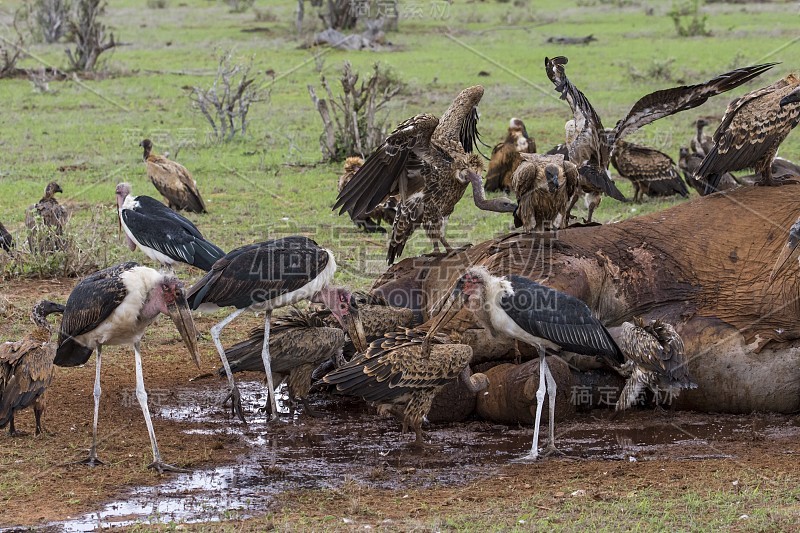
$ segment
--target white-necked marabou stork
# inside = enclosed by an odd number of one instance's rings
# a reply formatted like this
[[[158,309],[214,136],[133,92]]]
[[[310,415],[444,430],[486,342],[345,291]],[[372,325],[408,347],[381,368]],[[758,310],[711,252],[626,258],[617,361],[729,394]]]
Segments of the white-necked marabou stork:
[[[192,222],[155,199],[145,195],[135,196],[130,195],[131,189],[129,183],[119,183],[116,188],[116,197],[120,224],[125,233],[128,246],[132,250],[138,248],[148,257],[169,268],[176,262],[182,262],[209,272],[213,263],[225,255],[224,251],[206,239]]]
[[[300,236],[291,236],[248,245],[235,249],[216,262],[210,271],[189,289],[186,297],[192,310],[215,310],[222,307],[236,307],[235,311],[211,328],[210,333],[221,358],[230,387],[233,413],[245,422],[241,406],[241,398],[219,337],[223,328],[247,309],[265,312],[264,339],[262,349],[262,358],[266,374],[273,417],[278,415],[269,352],[269,334],[271,313],[275,309],[304,300],[310,299],[324,303],[341,322],[350,309],[350,293],[344,289],[328,287],[337,268],[333,254],[308,238]]]
[[[165,471],[185,471],[162,462],[147,404],[147,394],[144,387],[140,343],[147,327],[162,313],[171,316],[194,362],[199,366],[199,353],[196,339],[197,335],[181,282],[171,273],[160,272],[133,262],[126,262],[91,274],[79,282],[70,294],[62,320],[55,360],[56,365],[69,367],[85,364],[95,349],[97,350],[94,396],[93,440],[89,455],[82,463],[93,466],[103,463],[97,459],[97,431],[100,394],[101,351],[104,345],[133,345],[135,358],[136,394],[144,416],[152,446],[153,462],[148,466],[161,473]]]
[[[537,348],[540,359],[539,387],[536,394],[537,406],[533,441],[531,451],[524,459],[534,460],[538,458],[538,439],[542,409],[545,392],[549,395],[549,441],[545,454],[558,451],[554,445],[554,421],[556,384],[546,362],[546,347],[559,348],[581,354],[600,357],[613,367],[617,367],[624,363],[623,354],[605,327],[593,316],[588,306],[579,299],[520,276],[495,277],[484,267],[471,267],[459,280],[448,303],[438,316],[434,327],[454,316],[449,310],[460,299],[466,299],[466,307],[472,311],[479,323],[494,335],[501,334],[525,342]]]

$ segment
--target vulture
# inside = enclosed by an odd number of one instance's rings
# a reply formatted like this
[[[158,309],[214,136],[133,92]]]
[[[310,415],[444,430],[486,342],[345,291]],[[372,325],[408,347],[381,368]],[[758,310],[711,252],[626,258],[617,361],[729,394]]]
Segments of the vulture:
[[[46,408],[46,392],[52,380],[54,372],[53,362],[56,354],[56,345],[51,340],[52,331],[46,317],[51,313],[64,313],[64,306],[43,299],[35,305],[32,311],[31,318],[36,328],[21,341],[0,344],[0,429],[9,424],[9,434],[13,436],[22,435],[16,429],[14,423],[15,412],[33,405],[35,421],[35,436],[42,434],[42,417]]]
[[[681,389],[692,389],[698,387],[691,379],[685,360],[685,348],[680,336],[671,325],[661,320],[653,320],[646,323],[636,316],[633,323],[625,321],[621,326],[610,330],[626,359],[625,363],[620,369],[622,373],[629,376],[616,404],[616,411],[626,410],[641,402],[641,396],[645,388],[649,388],[655,396],[655,404],[669,403],[678,396]]]
[[[184,210],[197,213],[207,213],[206,207],[195,182],[188,170],[183,166],[160,155],[152,153],[152,142],[148,139],[144,139],[139,146],[143,148],[143,159],[145,163],[148,177],[158,191],[167,201],[169,208],[176,210]]]
[[[4,224],[0,223],[0,248],[10,253],[14,245],[14,241],[12,236],[3,225]]]
[[[666,197],[678,194],[685,198],[690,194],[681,177],[679,169],[671,157],[661,151],[622,140],[618,140],[610,157],[610,162],[621,176],[631,181],[635,192],[633,202],[639,202],[645,194],[650,197]]]
[[[334,207],[341,214],[347,211],[351,218],[359,219],[393,195],[399,196],[398,204],[387,253],[387,262],[391,265],[402,253],[406,243],[415,229],[421,224],[437,252],[440,242],[448,253],[453,249],[445,239],[445,227],[448,219],[470,182],[483,186],[480,174],[483,170],[482,158],[472,152],[475,144],[479,139],[477,128],[477,106],[484,93],[483,86],[474,86],[463,90],[440,118],[427,114],[417,115],[402,122],[371,155],[339,194]],[[478,208],[502,212],[512,212],[514,208],[506,198],[483,202]]]
[[[274,383],[279,384],[286,380],[290,399],[301,401],[307,413],[315,417],[315,412],[308,403],[307,398],[311,385],[312,373],[317,365],[330,358],[340,359],[345,342],[345,332],[339,327],[331,327],[316,313],[302,312],[294,308],[287,316],[273,318],[270,330],[269,348],[272,358],[271,363]],[[251,330],[249,338],[230,347],[224,352],[230,363],[231,372],[252,371],[264,372],[264,365],[261,355],[264,337],[264,327],[258,327]],[[225,378],[225,371],[223,367],[218,373]]]
[[[175,262],[180,262],[194,266],[208,272],[215,262],[225,255],[224,251],[204,238],[198,229],[192,222],[153,198],[142,195],[132,197],[130,184],[121,183],[116,186],[116,198],[120,226],[125,232],[127,244],[132,251],[138,248],[149,258],[171,269]]]
[[[35,204],[29,207],[26,212],[25,224],[29,231],[28,236],[29,249],[33,253],[46,253],[64,249],[65,242],[62,236],[68,219],[68,214],[65,208],[59,204],[54,194],[63,192],[58,183],[50,182],[45,189],[44,196]]]
[[[517,118],[511,118],[507,135],[504,141],[496,145],[492,151],[485,179],[485,191],[492,191],[502,190],[506,192],[511,191],[511,180],[515,170],[521,161],[520,153],[536,153],[535,140],[529,137],[525,126],[522,120]]]
[[[579,177],[577,167],[561,155],[521,154],[522,161],[514,173],[511,184],[518,206],[515,216],[515,225],[524,227],[525,232],[540,231],[567,226],[568,220],[568,210],[571,199],[577,194]]]
[[[772,63],[741,68],[718,76],[705,83],[689,86],[683,86],[657,91],[643,97],[636,102],[625,117],[617,123],[610,133],[606,133],[599,117],[585,96],[567,77],[564,68],[568,61],[566,57],[560,56],[552,59],[545,58],[546,73],[563,99],[569,103],[574,116],[574,134],[567,133],[569,160],[577,165],[581,176],[599,190],[614,197],[611,180],[608,171],[610,156],[618,141],[642,127],[662,118],[703,104],[708,98],[730,90],[754,78],[776,65]],[[599,196],[591,202],[599,204]]]
[[[713,147],[713,139],[708,135],[704,133],[704,128],[710,123],[706,120],[701,118],[695,122],[696,130],[696,135],[690,140],[690,147],[693,154],[698,154],[702,159]]]
[[[800,120],[800,78],[790,75],[766,87],[758,89],[732,101],[728,106],[720,124],[713,136],[714,145],[704,158],[696,174],[696,178],[705,181],[707,194],[719,190],[720,176],[727,172],[752,168],[759,177],[758,185],[776,185],[798,182],[784,177],[774,177],[772,171],[772,163],[780,145]]]
[[[698,180],[694,177],[702,162],[703,157],[697,154],[691,153],[689,148],[681,147],[679,151],[679,158],[678,165],[683,174],[684,179],[687,185],[693,188],[698,194],[702,196],[706,194],[705,181]],[[735,188],[740,185],[731,173],[726,173],[719,178],[718,190],[725,190]]]
[[[363,229],[367,232],[378,232],[385,233],[385,231],[380,225],[381,221],[385,221],[390,227],[393,223],[397,207],[397,198],[391,195],[388,199],[359,219],[352,219],[356,226]],[[360,157],[355,156],[351,157],[347,157],[344,164],[344,172],[340,177],[338,183],[338,192],[341,193],[342,189],[346,186],[358,170],[364,165],[364,160]]]
[[[798,244],[800,244],[800,218],[790,227],[787,243],[782,249],[773,267],[770,277],[770,282],[774,281],[778,274],[785,269],[790,262],[790,258],[796,258],[797,256]]]
[[[377,405],[379,414],[392,415],[402,421],[402,431],[406,432],[410,426],[417,436],[414,445],[424,447],[424,439],[421,427],[422,421],[429,411],[436,394],[451,380],[459,377],[472,393],[476,393],[488,387],[488,380],[484,374],[472,374],[469,365],[472,358],[471,346],[460,344],[450,344],[446,336],[414,329],[406,329],[396,332],[388,332],[382,337],[372,342],[366,352],[343,366],[325,375],[322,382],[335,385],[338,391],[347,395],[358,396]]]

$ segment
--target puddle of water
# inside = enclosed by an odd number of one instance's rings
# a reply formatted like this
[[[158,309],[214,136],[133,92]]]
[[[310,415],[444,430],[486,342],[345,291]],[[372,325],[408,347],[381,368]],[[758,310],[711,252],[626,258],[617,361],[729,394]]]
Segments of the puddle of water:
[[[176,405],[162,406],[157,415],[178,422],[203,421],[205,428],[187,428],[186,434],[241,434],[251,449],[236,465],[176,475],[160,486],[137,488],[124,500],[110,503],[100,511],[54,525],[70,531],[85,531],[106,527],[146,523],[216,521],[229,518],[254,516],[268,512],[275,496],[286,490],[335,488],[351,481],[372,488],[394,489],[462,484],[497,472],[501,466],[526,454],[531,446],[532,428],[500,426],[482,422],[436,426],[427,430],[428,439],[438,447],[419,451],[409,446],[414,434],[400,435],[398,423],[391,419],[380,419],[362,403],[351,399],[321,400],[314,405],[323,418],[297,417],[292,421],[266,423],[266,416],[253,413],[266,400],[261,382],[239,382],[243,398],[248,398],[249,424],[246,428],[233,420],[218,405],[224,395],[217,386],[176,392]],[[587,415],[556,426],[558,448],[569,456],[610,460],[679,458],[697,460],[728,457],[712,445],[713,441],[761,439],[774,435],[800,435],[800,419],[731,417],[700,415],[655,416],[640,413],[620,421],[599,420]],[[541,431],[546,435],[546,422]]]

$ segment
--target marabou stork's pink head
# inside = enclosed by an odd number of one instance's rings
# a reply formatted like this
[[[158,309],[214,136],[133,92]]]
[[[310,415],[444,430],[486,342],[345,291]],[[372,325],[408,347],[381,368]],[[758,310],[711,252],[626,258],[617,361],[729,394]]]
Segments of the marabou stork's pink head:
[[[440,310],[433,319],[429,332],[430,336],[447,324],[458,312],[463,306],[474,312],[482,309],[486,303],[487,282],[492,278],[486,267],[471,267],[460,277],[455,286]]]
[[[199,369],[200,363],[200,356],[197,341],[197,331],[185,295],[183,284],[175,277],[171,275],[164,275],[159,283],[151,289],[148,302],[156,311],[170,316],[190,354],[193,361]]]
[[[130,194],[131,190],[130,184],[125,182],[117,184],[115,192],[117,207],[121,208],[124,202],[126,197]]]

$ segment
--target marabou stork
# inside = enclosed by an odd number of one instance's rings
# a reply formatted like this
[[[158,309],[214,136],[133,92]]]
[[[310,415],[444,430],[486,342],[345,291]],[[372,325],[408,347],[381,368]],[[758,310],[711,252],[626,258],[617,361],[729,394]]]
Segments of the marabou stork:
[[[549,441],[546,454],[557,452],[554,443],[554,421],[556,384],[546,362],[546,346],[554,349],[561,348],[576,353],[599,357],[615,368],[624,362],[623,354],[609,333],[599,320],[593,317],[590,308],[579,299],[520,276],[495,277],[484,267],[471,267],[458,281],[451,297],[437,316],[434,328],[441,327],[438,321],[445,322],[455,315],[447,310],[452,309],[458,300],[465,300],[466,307],[471,310],[479,323],[494,335],[501,334],[527,343],[537,348],[540,360],[539,388],[536,393],[537,407],[533,441],[531,451],[524,459],[534,460],[538,458],[538,439],[543,401],[546,392],[549,396]]]
[[[149,258],[171,269],[175,262],[182,262],[209,272],[213,263],[225,255],[223,250],[206,240],[194,224],[184,217],[148,195],[131,196],[131,186],[127,183],[119,183],[116,188],[116,197],[120,225],[125,232],[127,244],[132,251],[138,248]]]
[[[31,320],[37,327],[20,341],[0,344],[0,429],[9,424],[9,436],[22,435],[15,430],[14,419],[15,412],[33,405],[35,421],[35,435],[42,434],[42,417],[46,408],[46,392],[52,380],[54,372],[53,362],[57,345],[51,342],[52,329],[46,317],[53,313],[63,313],[64,306],[44,299],[35,305],[31,314]]]
[[[77,366],[86,363],[95,349],[97,350],[94,400],[93,441],[88,458],[81,462],[90,466],[103,464],[97,457],[97,432],[100,394],[101,351],[104,345],[133,345],[135,358],[136,394],[142,410],[152,446],[153,462],[148,466],[161,473],[165,471],[184,471],[162,461],[147,404],[147,394],[144,387],[140,343],[147,327],[162,313],[171,316],[194,362],[199,367],[200,358],[196,339],[197,334],[185,296],[182,283],[171,273],[163,273],[130,261],[91,274],[79,282],[69,296],[61,325],[55,364],[59,366]]]
[[[210,310],[231,306],[237,308],[234,312],[211,328],[210,333],[221,358],[230,387],[233,413],[245,422],[242,411],[240,394],[219,337],[223,328],[247,309],[265,312],[264,334],[261,353],[266,375],[273,417],[277,417],[277,410],[269,351],[269,335],[272,310],[308,299],[324,303],[341,322],[350,309],[350,293],[344,289],[328,287],[337,269],[333,254],[310,239],[300,236],[291,236],[244,246],[232,251],[215,263],[210,272],[189,289],[187,298],[191,309]]]

